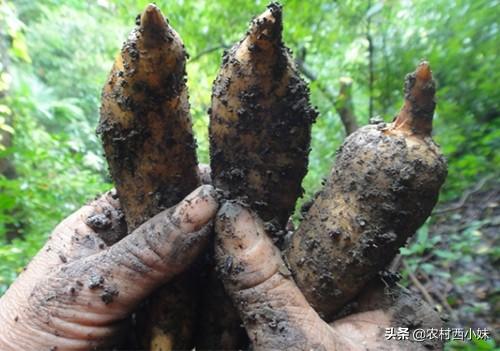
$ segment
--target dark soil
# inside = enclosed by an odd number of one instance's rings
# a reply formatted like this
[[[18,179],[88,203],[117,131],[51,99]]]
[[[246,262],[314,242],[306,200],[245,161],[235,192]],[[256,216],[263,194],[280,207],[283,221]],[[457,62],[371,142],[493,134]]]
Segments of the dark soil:
[[[469,195],[464,203],[461,198],[438,207],[434,212],[433,221],[429,229],[429,241],[439,236],[440,240],[422,258],[415,273],[416,277],[427,291],[433,300],[435,307],[442,312],[447,321],[447,326],[451,328],[487,328],[496,340],[500,338],[500,324],[498,318],[500,314],[500,257],[499,253],[500,211],[500,181],[489,181],[478,191],[464,193]],[[410,282],[410,289],[424,298],[421,288]],[[427,271],[433,266],[433,271],[427,273],[424,265],[427,265]]]

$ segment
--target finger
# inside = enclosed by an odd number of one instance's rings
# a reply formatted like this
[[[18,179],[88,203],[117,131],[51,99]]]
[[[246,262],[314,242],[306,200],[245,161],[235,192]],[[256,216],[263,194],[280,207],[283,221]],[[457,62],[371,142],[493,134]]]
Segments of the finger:
[[[120,207],[113,189],[72,214],[63,221],[56,227],[43,247],[30,262],[17,279],[18,283],[11,287],[21,295],[27,291],[31,291],[35,283],[42,277],[46,276],[49,272],[57,267],[99,252],[107,248],[106,242],[117,240],[126,234],[126,227]],[[89,224],[93,224],[92,228]]]
[[[129,235],[100,255],[104,258],[105,264],[110,265],[105,269],[112,269],[114,280],[125,285],[124,291],[131,291],[128,301],[124,293],[123,298],[129,303],[143,298],[155,287],[164,283],[175,275],[186,269],[206,244],[210,231],[208,227],[218,208],[215,191],[212,186],[204,185],[195,190],[176,206],[155,216],[140,226]],[[134,281],[138,292],[137,294],[132,293],[133,288],[128,285],[132,276],[139,279]],[[99,257],[92,257],[92,261],[98,261]]]
[[[68,261],[88,256],[103,250],[122,239],[127,233],[127,229],[123,212],[121,209],[116,190],[112,189],[94,200],[66,220],[62,222],[54,232],[53,239],[59,243],[65,244],[60,251],[67,256]]]
[[[53,263],[64,263],[87,256],[94,254],[105,249],[110,245],[119,240],[126,234],[126,227],[122,211],[114,189],[100,196],[71,215],[61,222],[54,230],[45,246],[45,251],[58,256],[58,260]]]
[[[413,294],[408,290],[396,285],[390,286],[376,278],[365,287],[364,291],[356,300],[349,309],[352,314],[339,320],[334,321],[331,325],[338,333],[347,335],[358,344],[371,345],[370,350],[443,350],[443,342],[438,338],[433,338],[416,340],[414,336],[419,334],[415,330],[439,330],[444,326],[438,313],[429,305]],[[404,340],[397,340],[396,336],[388,337],[387,330],[392,330],[400,328],[407,328],[410,336]]]
[[[226,289],[238,310],[255,349],[321,349],[336,350],[338,346],[336,338],[332,338],[332,330],[309,305],[291,278],[289,271],[280,256],[279,250],[274,246],[264,230],[263,223],[252,212],[235,202],[226,202],[221,208],[216,217],[216,253],[217,267]]]
[[[61,336],[83,338],[87,335],[92,338],[102,335],[103,331],[112,324],[128,315],[136,305],[156,288],[187,268],[194,259],[207,244],[211,232],[210,223],[218,208],[214,188],[205,184],[193,192],[174,208],[160,213],[139,227],[129,235],[105,251],[65,265],[34,288],[30,298],[29,304],[36,315],[47,315],[47,323],[41,323],[37,328],[50,328],[49,333],[57,333]],[[86,335],[81,335],[83,329]],[[83,325],[88,328],[79,328]]]
[[[127,233],[127,228],[123,212],[121,208],[116,189],[112,189],[99,198],[92,202],[90,206],[93,210],[86,218],[82,218],[87,226],[92,229],[105,244],[109,246],[121,240]]]

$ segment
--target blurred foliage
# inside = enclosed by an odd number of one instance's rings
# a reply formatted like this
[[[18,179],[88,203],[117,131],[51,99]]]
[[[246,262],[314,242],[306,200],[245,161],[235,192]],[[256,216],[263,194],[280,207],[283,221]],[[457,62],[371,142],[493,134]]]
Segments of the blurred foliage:
[[[453,341],[447,344],[446,343],[445,351],[498,351],[499,349],[494,339],[484,340],[480,339],[476,337],[469,341]]]
[[[8,160],[15,169],[15,177],[0,175],[0,295],[33,254],[39,249],[52,229],[60,220],[97,194],[112,186],[99,142],[94,131],[98,118],[100,93],[115,56],[138,14],[148,1],[140,0],[43,0],[0,0],[0,43],[0,95],[0,136],[10,134],[12,142],[8,145],[0,140],[0,160]],[[500,142],[500,64],[497,58],[499,46],[498,0],[368,1],[286,0],[284,4],[284,35],[286,43],[296,53],[300,53],[307,66],[330,91],[338,91],[340,77],[348,76],[354,80],[353,95],[356,116],[361,125],[368,123],[370,100],[373,106],[373,113],[390,122],[402,103],[403,78],[423,58],[429,59],[438,83],[438,106],[435,116],[435,136],[449,160],[449,175],[441,199],[455,198],[480,177],[498,171]],[[267,1],[191,0],[163,0],[156,2],[182,37],[191,58],[187,67],[191,106],[200,162],[208,162],[207,111],[210,103],[211,87],[221,61],[221,54],[245,33],[248,21],[265,8]],[[311,82],[312,99],[320,112],[320,117],[314,127],[309,172],[304,182],[306,200],[319,188],[321,181],[328,173],[344,132],[331,100],[322,94],[317,82]],[[419,233],[416,242],[403,252],[415,266],[411,259],[433,249],[435,237],[430,239],[424,227]],[[370,83],[370,59],[373,64],[373,84]],[[370,55],[369,42],[374,49]]]
[[[477,220],[472,221],[462,228],[447,234],[445,239],[441,234],[429,235],[429,221],[420,228],[412,239],[410,244],[405,248],[400,248],[400,253],[408,266],[409,271],[414,272],[419,270],[428,275],[438,276],[452,281],[454,286],[462,286],[483,280],[485,277],[477,274],[477,272],[470,272],[443,270],[436,266],[436,262],[446,267],[451,266],[455,261],[467,262],[471,262],[474,257],[487,256],[493,262],[498,262],[500,257],[498,248],[488,245],[488,240],[482,235],[481,230],[482,226],[490,225],[492,221],[488,219],[479,221]],[[403,279],[401,283],[405,286],[408,285],[408,271],[406,270],[402,272]],[[458,214],[455,220],[459,221]],[[479,272],[481,267],[476,267]],[[447,301],[452,305],[453,301]]]

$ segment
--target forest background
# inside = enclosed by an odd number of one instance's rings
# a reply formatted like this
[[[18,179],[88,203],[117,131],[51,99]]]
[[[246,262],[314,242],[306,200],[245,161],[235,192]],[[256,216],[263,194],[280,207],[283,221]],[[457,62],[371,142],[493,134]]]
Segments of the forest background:
[[[402,284],[409,286],[449,317],[450,325],[464,327],[488,327],[493,336],[488,342],[448,343],[447,349],[493,350],[498,333],[500,283],[498,270],[500,258],[498,239],[500,220],[498,175],[500,167],[500,38],[499,33],[500,1],[472,0],[384,0],[308,1],[284,0],[284,40],[293,51],[299,68],[310,85],[312,99],[321,114],[314,127],[309,169],[303,184],[306,193],[297,208],[317,191],[331,167],[336,151],[346,134],[341,117],[343,108],[348,108],[357,125],[366,125],[372,117],[390,121],[402,104],[402,87],[405,74],[412,71],[421,59],[429,60],[438,84],[434,134],[449,162],[449,174],[435,212],[401,254]],[[56,224],[83,204],[112,186],[100,144],[95,132],[99,114],[100,92],[122,43],[134,25],[135,18],[148,2],[140,0],[111,1],[107,0],[0,0],[0,296],[42,245]],[[265,8],[267,1],[219,0],[164,0],[156,2],[182,37],[190,57],[187,64],[191,109],[198,146],[199,162],[208,163],[208,114],[212,84],[221,63],[221,55],[245,33],[249,20]],[[295,219],[301,219],[297,209]]]

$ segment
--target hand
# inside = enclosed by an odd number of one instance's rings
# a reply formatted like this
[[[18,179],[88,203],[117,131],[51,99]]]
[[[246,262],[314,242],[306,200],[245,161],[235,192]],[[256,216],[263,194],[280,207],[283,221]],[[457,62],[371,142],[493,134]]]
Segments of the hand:
[[[126,234],[118,201],[112,191],[71,215],[55,229],[49,241],[0,300],[0,350],[31,350],[48,349],[69,350],[88,349],[109,344],[117,334],[123,321],[134,309],[136,305],[157,287],[185,269],[206,245],[211,229],[211,219],[217,210],[213,187],[205,185],[196,190],[177,206],[161,213],[118,242],[114,243]],[[226,288],[238,309],[255,349],[374,350],[400,350],[439,349],[439,344],[420,344],[384,340],[384,328],[402,326],[409,321],[420,324],[420,328],[440,328],[439,318],[428,306],[404,292],[392,291],[390,296],[378,286],[374,286],[358,300],[358,312],[328,325],[318,316],[295,285],[279,253],[265,233],[261,222],[253,213],[234,202],[227,202],[218,213],[216,224],[216,259]]]
[[[368,350],[441,350],[440,340],[428,340],[424,342],[388,340],[385,337],[385,328],[398,327],[413,329],[438,329],[442,326],[439,317],[430,307],[404,290],[388,289],[376,282],[369,285],[364,294],[358,298],[357,312],[329,324],[322,320],[309,304],[296,285],[279,252],[265,232],[262,222],[255,214],[236,202],[230,201],[223,204],[216,217],[216,252],[217,268],[222,277],[224,285],[239,313],[255,350],[327,350],[331,351]]]
[[[159,286],[167,282],[186,268],[205,247],[212,231],[211,220],[218,208],[213,187],[205,184],[194,191],[176,206],[160,213],[143,224],[127,236],[121,210],[115,194],[110,192],[74,213],[57,226],[46,244],[0,300],[0,350],[85,350],[105,346],[119,330],[125,319],[143,299]]]

